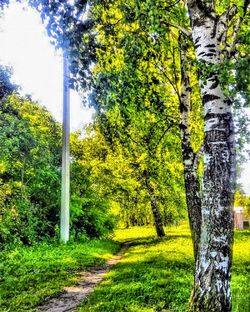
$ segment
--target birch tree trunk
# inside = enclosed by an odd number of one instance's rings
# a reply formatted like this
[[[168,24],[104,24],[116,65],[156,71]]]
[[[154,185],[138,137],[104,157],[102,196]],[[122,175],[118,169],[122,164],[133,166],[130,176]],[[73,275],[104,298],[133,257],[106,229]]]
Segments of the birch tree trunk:
[[[198,161],[199,155],[194,152],[191,143],[191,139],[189,127],[190,127],[190,118],[191,96],[190,73],[187,57],[187,52],[188,48],[186,39],[181,33],[179,39],[180,53],[181,75],[181,93],[179,101],[180,119],[179,127],[181,132],[182,152],[182,156],[184,168],[184,178],[186,193],[186,201],[193,244],[194,255],[195,259],[197,258],[198,248],[200,239],[201,221],[201,188],[198,173]]]
[[[155,193],[154,189],[150,182],[149,175],[148,171],[146,169],[144,172],[146,186],[149,194],[150,196],[151,207],[154,220],[154,222],[158,238],[159,237],[164,237],[165,235],[162,219],[161,213],[157,204]]]
[[[231,101],[225,97],[216,72],[211,71],[209,75],[201,84],[201,92],[205,116],[204,162],[204,168],[202,188],[202,217],[201,234],[196,264],[194,287],[190,305],[190,311],[215,312],[222,312],[231,311],[231,294],[230,287],[232,256],[233,230],[233,199],[235,187],[235,158],[234,133]],[[220,46],[225,26],[222,20],[215,15],[214,2],[206,0],[189,0],[188,5],[192,31],[192,39],[194,44],[197,59],[206,66],[220,63]]]

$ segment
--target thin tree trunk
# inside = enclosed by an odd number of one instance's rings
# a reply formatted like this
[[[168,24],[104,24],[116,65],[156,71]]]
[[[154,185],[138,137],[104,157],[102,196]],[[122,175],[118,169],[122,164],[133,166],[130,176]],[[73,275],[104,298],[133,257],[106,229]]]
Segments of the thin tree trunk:
[[[184,177],[186,193],[186,202],[188,211],[189,221],[192,236],[194,255],[195,259],[197,258],[198,248],[200,239],[201,223],[201,188],[198,173],[198,161],[199,155],[194,152],[191,144],[191,140],[189,126],[191,99],[190,72],[187,57],[187,53],[188,47],[186,41],[186,39],[181,33],[179,39],[180,52],[181,74],[181,90],[179,110],[180,110],[180,121],[179,126],[181,134],[182,150],[182,156],[184,168]]]
[[[216,72],[211,71],[208,77],[201,82],[201,92],[204,109],[205,119],[204,162],[204,168],[202,190],[202,218],[201,235],[198,253],[196,263],[196,268],[194,286],[190,304],[190,311],[215,312],[227,312],[231,311],[231,293],[230,288],[232,257],[233,229],[233,199],[235,187],[235,158],[234,133],[232,111],[232,103],[225,97]],[[189,0],[188,4],[191,21],[192,31],[192,39],[195,46],[196,57],[203,65],[207,66],[220,63],[220,48],[222,32],[225,30],[225,25],[216,17],[214,7],[214,2],[205,0],[201,1]]]
[[[154,221],[157,234],[158,237],[164,237],[165,235],[161,214],[159,210],[159,208],[156,202],[155,196],[153,195],[152,194],[151,200],[151,204],[152,212],[154,217]]]
[[[151,207],[154,220],[154,222],[158,238],[159,237],[164,237],[165,235],[162,219],[162,217],[158,206],[157,203],[154,189],[150,183],[148,170],[147,172],[145,169],[144,173],[146,186],[149,194],[150,196]]]

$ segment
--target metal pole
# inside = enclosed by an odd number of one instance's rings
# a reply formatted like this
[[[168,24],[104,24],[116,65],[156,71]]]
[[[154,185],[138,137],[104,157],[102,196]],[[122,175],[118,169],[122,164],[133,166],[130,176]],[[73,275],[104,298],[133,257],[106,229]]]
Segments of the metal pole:
[[[70,132],[70,100],[69,77],[69,67],[66,52],[64,52],[63,61],[63,137],[62,160],[62,178],[61,201],[61,210],[60,229],[61,239],[65,244],[69,239],[69,215],[70,193],[70,148],[69,144]]]

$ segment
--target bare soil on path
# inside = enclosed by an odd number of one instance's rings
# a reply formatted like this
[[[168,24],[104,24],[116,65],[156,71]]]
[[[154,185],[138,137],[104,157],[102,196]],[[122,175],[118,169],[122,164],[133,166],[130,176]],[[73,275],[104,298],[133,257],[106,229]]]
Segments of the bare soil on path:
[[[78,283],[74,286],[69,287],[65,287],[63,293],[57,297],[53,298],[47,302],[43,305],[38,306],[34,311],[53,312],[64,312],[75,311],[82,301],[86,299],[89,294],[94,291],[95,287],[104,279],[105,275],[109,272],[111,268],[119,262],[124,254],[126,252],[130,245],[129,243],[124,243],[120,251],[103,265],[101,265],[89,268],[88,271],[84,271],[79,273],[79,279]]]

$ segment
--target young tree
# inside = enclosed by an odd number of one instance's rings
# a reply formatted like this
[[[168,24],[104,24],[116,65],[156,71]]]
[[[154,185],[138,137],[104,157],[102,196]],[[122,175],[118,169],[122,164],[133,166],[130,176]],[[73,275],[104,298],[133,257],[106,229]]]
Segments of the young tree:
[[[98,111],[103,117],[102,127],[106,127],[106,137],[120,141],[124,148],[130,154],[135,155],[134,161],[138,171],[137,175],[142,181],[149,196],[155,221],[156,230],[159,236],[164,236],[163,222],[159,207],[159,172],[162,171],[167,176],[161,156],[165,147],[170,151],[179,134],[178,133],[175,110],[168,94],[169,89],[164,85],[165,81],[155,64],[157,56],[153,49],[147,46],[149,38],[140,27],[139,23],[128,18],[126,12],[116,3],[106,5],[105,13],[98,6],[94,12],[97,23],[99,48],[98,53],[98,61],[94,76],[95,104]],[[111,17],[114,27],[110,30]],[[175,148],[177,160],[179,154]],[[111,119],[110,115],[118,117]],[[176,158],[172,154],[172,160]],[[172,163],[169,157],[168,162]]]

